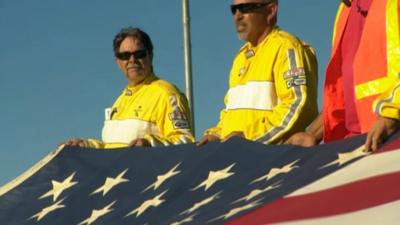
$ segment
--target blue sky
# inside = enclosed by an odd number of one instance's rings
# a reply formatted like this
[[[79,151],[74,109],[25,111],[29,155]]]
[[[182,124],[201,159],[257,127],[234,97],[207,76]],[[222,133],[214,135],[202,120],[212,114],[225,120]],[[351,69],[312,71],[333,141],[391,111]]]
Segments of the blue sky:
[[[29,168],[54,149],[62,141],[71,137],[100,138],[104,115],[104,109],[112,104],[127,82],[115,64],[112,51],[112,38],[123,27],[132,26],[140,27],[150,35],[155,46],[153,63],[156,75],[175,84],[181,91],[185,90],[183,58],[181,0],[151,0],[85,1],[71,0],[65,1],[43,0],[39,1],[23,0],[0,0],[0,100],[2,104],[0,112],[0,185],[4,184]],[[196,0],[190,2],[194,98],[196,131],[196,137],[200,138],[205,129],[214,125],[219,117],[219,112],[223,107],[223,98],[228,86],[228,77],[233,57],[243,43],[237,37],[229,9],[230,0]],[[339,0],[280,0],[278,25],[282,28],[298,36],[309,43],[316,49],[319,62],[319,102],[321,106],[322,87],[326,65],[330,51],[331,31]]]

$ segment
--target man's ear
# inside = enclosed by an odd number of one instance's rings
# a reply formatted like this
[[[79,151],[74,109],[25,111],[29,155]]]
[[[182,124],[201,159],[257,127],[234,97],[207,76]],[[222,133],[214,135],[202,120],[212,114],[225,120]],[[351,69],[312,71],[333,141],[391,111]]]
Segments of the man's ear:
[[[268,7],[269,12],[267,18],[269,24],[276,23],[278,10],[278,5],[275,3],[271,3]]]

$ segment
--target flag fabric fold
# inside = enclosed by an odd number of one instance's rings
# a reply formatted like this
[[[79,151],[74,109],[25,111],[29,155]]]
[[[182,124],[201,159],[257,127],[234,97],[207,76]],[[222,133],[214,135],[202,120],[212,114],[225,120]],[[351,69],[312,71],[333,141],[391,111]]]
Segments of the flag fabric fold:
[[[5,225],[51,224],[64,225],[106,224],[111,225],[136,224],[140,225],[185,224],[325,224],[398,224],[400,199],[400,138],[392,138],[379,152],[372,154],[367,154],[361,149],[366,136],[361,136],[350,139],[308,148],[287,145],[273,146],[234,138],[225,143],[212,143],[200,148],[192,144],[166,147],[105,150],[66,147],[51,154],[23,175],[6,185],[0,188],[0,224]]]

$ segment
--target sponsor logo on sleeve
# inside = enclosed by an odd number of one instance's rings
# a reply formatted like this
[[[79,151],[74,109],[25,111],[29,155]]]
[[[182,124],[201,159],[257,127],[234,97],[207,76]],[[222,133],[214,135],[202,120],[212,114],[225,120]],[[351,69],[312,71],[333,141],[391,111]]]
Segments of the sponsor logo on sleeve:
[[[177,97],[173,95],[169,97],[170,103],[172,107],[172,111],[173,112],[169,113],[169,118],[171,121],[175,129],[188,129],[190,128],[186,115],[180,110],[178,106],[178,102],[176,98]]]
[[[284,79],[286,80],[286,84],[287,88],[290,88],[294,86],[306,85],[306,79],[305,72],[304,68],[295,68],[290,70],[289,70],[284,73]]]
[[[182,112],[178,110],[172,111],[174,112],[169,113],[169,118],[173,124],[174,128],[177,129],[187,129],[190,127],[188,121],[187,123],[187,118],[185,114]]]

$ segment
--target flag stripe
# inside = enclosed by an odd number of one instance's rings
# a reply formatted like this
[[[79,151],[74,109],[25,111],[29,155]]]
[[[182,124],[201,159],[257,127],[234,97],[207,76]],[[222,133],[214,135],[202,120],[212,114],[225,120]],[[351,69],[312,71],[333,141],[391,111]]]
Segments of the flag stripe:
[[[340,225],[345,224],[356,225],[360,224],[365,225],[377,225],[398,224],[400,220],[400,212],[399,214],[400,206],[400,201],[396,201],[390,203],[367,209],[351,213],[346,214],[320,218],[290,222],[286,222],[275,224],[278,225]]]
[[[373,154],[378,154],[393,150],[399,148],[400,148],[400,137],[399,139],[396,134],[395,136],[394,134],[394,138],[398,138],[390,142],[386,144],[376,152]]]
[[[398,163],[400,160],[400,151],[391,151],[380,154],[374,154],[368,157],[363,158],[358,161],[343,168],[309,185],[294,192],[289,196],[301,195],[326,189],[331,188],[355,181],[357,180],[370,178],[370,177],[382,175],[387,173],[400,172],[400,163]]]
[[[331,189],[310,194],[280,199],[247,215],[228,224],[233,225],[245,224],[248,225],[277,223],[278,222],[305,219],[328,216],[360,210],[400,199],[400,189],[397,187],[400,179],[400,172],[397,172],[355,182]],[[360,191],[366,189],[366,191]]]
[[[69,147],[51,154],[10,185],[6,186],[7,191],[0,197],[0,225],[39,225],[104,224],[110,225],[143,224],[159,225],[172,224],[197,224],[218,225],[230,222],[234,224],[255,225],[300,222],[305,221],[323,225],[327,225],[329,220],[333,224],[370,224],[371,218],[385,215],[385,219],[397,217],[400,208],[394,208],[390,203],[400,199],[400,145],[391,145],[390,149],[382,153],[367,155],[358,148],[365,142],[365,135],[309,148],[287,145],[267,145],[238,138],[233,138],[223,143],[213,142],[199,149],[195,144],[180,145],[176,146],[132,149],[126,148],[110,151],[73,147]],[[399,220],[385,220],[374,224],[397,225]],[[180,173],[173,175],[171,168],[175,168]],[[385,214],[379,214],[382,208],[386,209]],[[103,194],[94,194],[98,190],[103,190]]]

